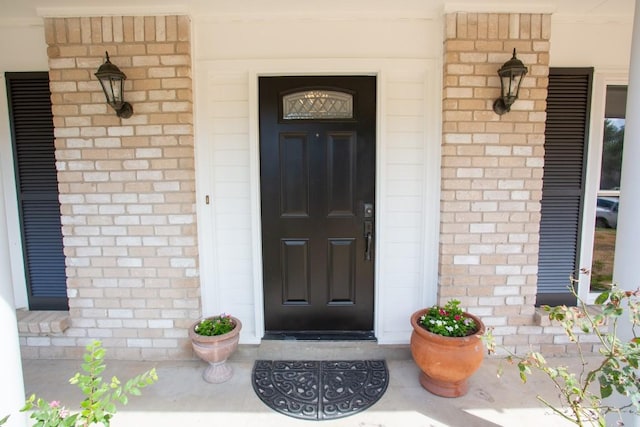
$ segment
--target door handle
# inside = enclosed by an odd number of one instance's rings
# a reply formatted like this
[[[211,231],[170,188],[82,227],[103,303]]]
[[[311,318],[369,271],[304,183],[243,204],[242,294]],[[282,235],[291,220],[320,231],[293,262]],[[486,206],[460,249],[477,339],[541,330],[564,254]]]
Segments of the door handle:
[[[364,224],[365,251],[365,261],[371,261],[372,244],[373,232],[373,221],[365,221]]]
[[[371,252],[372,234],[370,233],[368,233],[365,238],[366,240],[365,259],[367,261],[371,261]]]

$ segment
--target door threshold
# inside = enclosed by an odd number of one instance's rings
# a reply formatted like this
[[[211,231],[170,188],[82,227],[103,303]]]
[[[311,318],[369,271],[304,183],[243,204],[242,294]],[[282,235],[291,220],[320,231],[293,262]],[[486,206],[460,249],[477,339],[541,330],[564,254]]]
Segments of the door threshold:
[[[343,332],[329,331],[269,331],[264,334],[263,340],[274,340],[297,341],[376,341],[373,331],[347,331]]]

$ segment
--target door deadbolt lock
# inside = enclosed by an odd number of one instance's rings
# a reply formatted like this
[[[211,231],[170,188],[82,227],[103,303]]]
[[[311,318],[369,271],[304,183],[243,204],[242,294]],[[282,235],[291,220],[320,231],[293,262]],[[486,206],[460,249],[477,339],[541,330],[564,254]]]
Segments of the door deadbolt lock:
[[[374,211],[373,204],[374,203],[364,203],[364,218],[373,218]]]

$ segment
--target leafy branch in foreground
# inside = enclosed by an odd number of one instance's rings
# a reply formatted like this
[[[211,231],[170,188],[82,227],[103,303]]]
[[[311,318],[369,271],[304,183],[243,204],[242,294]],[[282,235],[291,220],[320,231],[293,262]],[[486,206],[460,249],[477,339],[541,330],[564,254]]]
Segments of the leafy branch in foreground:
[[[620,416],[623,411],[640,413],[640,379],[638,373],[640,354],[640,339],[637,334],[640,323],[640,305],[638,300],[640,290],[626,291],[613,286],[611,290],[601,293],[594,303],[599,307],[596,314],[590,313],[585,303],[574,293],[579,302],[578,307],[559,306],[555,307],[543,306],[552,321],[557,321],[563,328],[570,341],[575,344],[581,364],[578,372],[571,372],[567,366],[551,367],[540,352],[531,351],[523,355],[518,355],[503,346],[509,362],[517,364],[522,381],[526,382],[528,376],[535,370],[542,372],[552,381],[559,394],[560,402],[556,405],[549,400],[539,395],[538,399],[557,414],[579,426],[606,426],[605,415],[609,413],[616,413]],[[579,333],[591,334],[598,339],[600,357],[595,365],[589,366],[579,338]],[[623,339],[620,335],[619,326],[626,312],[631,324],[631,338]],[[606,400],[615,391],[629,399],[629,403],[618,408]],[[486,340],[490,353],[496,349],[495,340],[489,331]],[[500,368],[499,375],[503,374]]]
[[[116,403],[127,404],[130,396],[141,396],[141,389],[152,384],[158,380],[155,368],[150,370],[127,381],[123,386],[115,375],[109,382],[105,382],[101,376],[106,367],[104,360],[105,352],[100,341],[94,341],[86,346],[86,351],[83,357],[82,369],[85,373],[77,373],[68,381],[78,386],[85,396],[79,412],[73,413],[58,401],[48,402],[32,394],[21,411],[33,411],[30,417],[36,420],[32,427],[86,427],[98,422],[106,427],[110,426],[110,421],[116,412]]]

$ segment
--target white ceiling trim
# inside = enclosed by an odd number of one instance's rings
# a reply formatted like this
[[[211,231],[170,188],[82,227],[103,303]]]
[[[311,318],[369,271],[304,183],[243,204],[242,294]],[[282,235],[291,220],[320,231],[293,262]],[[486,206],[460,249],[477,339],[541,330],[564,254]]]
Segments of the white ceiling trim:
[[[0,18],[0,28],[18,28],[35,26],[36,27],[40,27],[44,26],[42,18]]]
[[[181,4],[155,4],[147,6],[131,5],[119,5],[72,7],[35,7],[35,13],[40,18],[113,16],[144,16],[189,15],[202,22],[229,21],[300,20],[366,20],[395,19],[424,20],[439,19],[442,13],[530,13],[551,14],[555,23],[591,23],[632,22],[634,13],[618,14],[608,14],[569,12],[567,7],[560,9],[560,0],[547,0],[543,2],[519,1],[484,2],[480,1],[445,1],[419,2],[408,0],[396,6],[375,7],[375,3],[368,8],[356,7],[349,3],[341,3],[336,7],[316,8],[303,3],[296,8],[256,8],[248,7],[244,9],[236,4],[219,3],[214,8],[207,2],[207,6],[194,1],[186,1]],[[0,18],[0,27],[14,26],[37,25],[36,18]]]
[[[210,21],[246,21],[311,19],[316,20],[368,20],[391,19],[440,19],[442,9],[442,0],[395,0],[399,4],[389,3],[384,0],[355,0],[351,2],[336,0],[323,3],[286,0],[276,1],[271,5],[266,1],[248,2],[239,2],[235,0],[223,0],[216,2],[207,1],[203,3],[196,0],[185,0],[179,4],[169,3],[161,5],[162,0],[157,3],[146,6],[137,5],[141,0],[131,0],[131,4],[125,4],[120,0],[116,0],[109,5],[73,7],[69,6],[51,7],[35,7],[35,14],[40,17],[136,16],[188,14],[195,18]],[[65,0],[57,0],[61,3]]]
[[[436,14],[424,13],[389,13],[383,12],[343,13],[329,12],[323,13],[304,13],[294,12],[290,13],[256,14],[239,14],[231,13],[227,14],[193,15],[194,21],[205,24],[209,23],[224,22],[256,22],[269,21],[278,22],[297,21],[301,22],[312,21],[323,21],[327,22],[338,21],[387,21],[391,20],[406,21],[436,20],[440,17]]]
[[[538,3],[531,2],[525,3],[518,3],[505,1],[496,3],[484,2],[446,2],[444,5],[444,13],[462,12],[477,13],[534,13],[549,14],[553,13],[557,10],[557,6],[551,3],[542,2]]]
[[[51,7],[36,8],[36,14],[41,17],[46,18],[86,17],[107,16],[156,16],[179,15],[187,15],[191,12],[189,8],[183,5],[170,5],[164,6],[160,5],[156,5],[152,7],[133,6],[75,7],[69,7],[49,8]]]
[[[619,23],[633,23],[634,18],[633,14],[619,15],[597,15],[591,14],[587,15],[571,14],[556,14],[552,16],[552,23],[573,24],[587,23],[594,24]]]
[[[511,14],[524,13],[530,13],[551,14],[553,23],[591,23],[595,24],[614,23],[628,23],[633,22],[633,13],[629,14],[612,14],[580,13],[574,13],[558,12],[558,5],[551,3],[543,3],[533,4],[529,3],[507,2],[502,3],[460,2],[448,2],[444,4],[444,13],[507,13]]]

